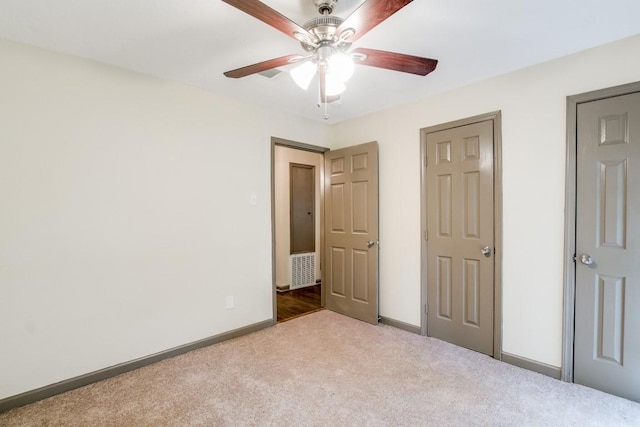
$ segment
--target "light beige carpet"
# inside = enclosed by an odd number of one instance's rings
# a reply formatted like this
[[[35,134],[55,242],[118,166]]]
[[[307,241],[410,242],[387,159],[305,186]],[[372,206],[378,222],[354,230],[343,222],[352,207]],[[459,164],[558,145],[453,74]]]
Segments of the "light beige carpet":
[[[423,337],[383,325],[373,326],[327,311],[321,311],[236,339],[208,347],[30,405],[0,414],[0,426],[40,425],[83,426],[188,426],[192,425],[223,426],[263,425],[268,426],[407,426],[480,425],[539,426],[640,425],[640,404],[577,385],[565,383],[494,360],[486,356],[434,339]]]

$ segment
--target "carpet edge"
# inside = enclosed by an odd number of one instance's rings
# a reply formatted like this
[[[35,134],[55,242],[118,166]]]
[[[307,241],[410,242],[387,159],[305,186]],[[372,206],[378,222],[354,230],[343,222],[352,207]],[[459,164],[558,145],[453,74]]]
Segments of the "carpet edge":
[[[153,364],[188,352],[265,329],[274,325],[272,318],[226,332],[172,348],[153,354],[91,372],[9,397],[0,400],[0,413],[63,393],[78,388]]]
[[[421,335],[421,329],[419,326],[415,326],[401,321],[386,317],[380,315],[379,322],[383,324],[403,330],[412,333],[416,334]]]

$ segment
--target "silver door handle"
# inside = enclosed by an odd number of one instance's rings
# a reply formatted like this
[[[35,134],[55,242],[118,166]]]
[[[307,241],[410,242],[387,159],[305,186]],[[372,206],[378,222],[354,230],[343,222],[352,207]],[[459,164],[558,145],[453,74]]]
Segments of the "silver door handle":
[[[491,252],[491,248],[487,246],[481,249],[481,253],[486,257],[490,257]]]
[[[594,260],[593,259],[590,255],[586,254],[582,254],[579,259],[581,263],[582,263],[585,265],[589,265],[593,264]]]
[[[372,240],[368,240],[367,242],[367,246],[368,248],[372,248],[376,243],[376,242]]]

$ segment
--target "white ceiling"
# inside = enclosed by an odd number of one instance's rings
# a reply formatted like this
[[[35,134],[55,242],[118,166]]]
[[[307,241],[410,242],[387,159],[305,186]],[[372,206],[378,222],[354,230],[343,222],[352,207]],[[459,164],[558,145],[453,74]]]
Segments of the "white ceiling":
[[[303,91],[294,84],[286,71],[271,79],[258,75],[237,79],[223,77],[224,71],[292,53],[303,53],[299,43],[276,30],[218,0],[0,0],[0,37],[86,58],[147,74],[192,85],[213,92],[321,121],[324,116],[317,106],[317,91]],[[640,0],[415,0],[360,39],[352,46],[385,50],[438,59],[438,69],[425,77],[362,66],[358,66],[339,105],[330,104],[328,123],[334,123],[404,103],[480,80],[640,33]],[[300,25],[317,14],[311,0],[262,0],[267,4]],[[364,0],[340,0],[333,14],[345,18]]]

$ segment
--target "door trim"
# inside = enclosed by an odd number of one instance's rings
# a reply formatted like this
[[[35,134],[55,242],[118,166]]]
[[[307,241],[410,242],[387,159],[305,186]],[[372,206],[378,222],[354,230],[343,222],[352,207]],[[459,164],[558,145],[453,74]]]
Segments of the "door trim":
[[[566,164],[565,187],[565,224],[563,282],[563,326],[561,380],[568,382],[573,382],[574,372],[574,345],[575,323],[575,294],[576,282],[574,257],[576,253],[576,191],[577,181],[576,177],[577,157],[577,109],[579,104],[633,93],[640,92],[640,82],[632,83],[584,93],[567,97]]]
[[[277,324],[277,302],[276,271],[276,241],[275,218],[275,146],[281,146],[299,150],[313,152],[323,154],[330,150],[328,148],[304,143],[271,136],[271,148],[270,153],[271,171],[271,233],[272,237],[271,241],[272,245],[271,251],[272,265],[272,288],[273,324]],[[324,217],[323,213],[324,201],[324,175],[323,168],[318,172],[320,175],[320,224],[320,265],[324,267]],[[321,306],[325,307],[325,285],[324,280],[321,283]]]
[[[426,336],[427,332],[427,266],[426,259],[427,249],[426,232],[427,228],[426,171],[426,144],[427,134],[439,131],[490,120],[493,122],[494,144],[493,160],[494,174],[494,246],[495,250],[494,263],[494,334],[493,357],[498,360],[502,360],[502,214],[502,156],[501,111],[492,112],[450,122],[420,129],[421,213],[421,305],[420,309],[421,315],[421,335]]]

